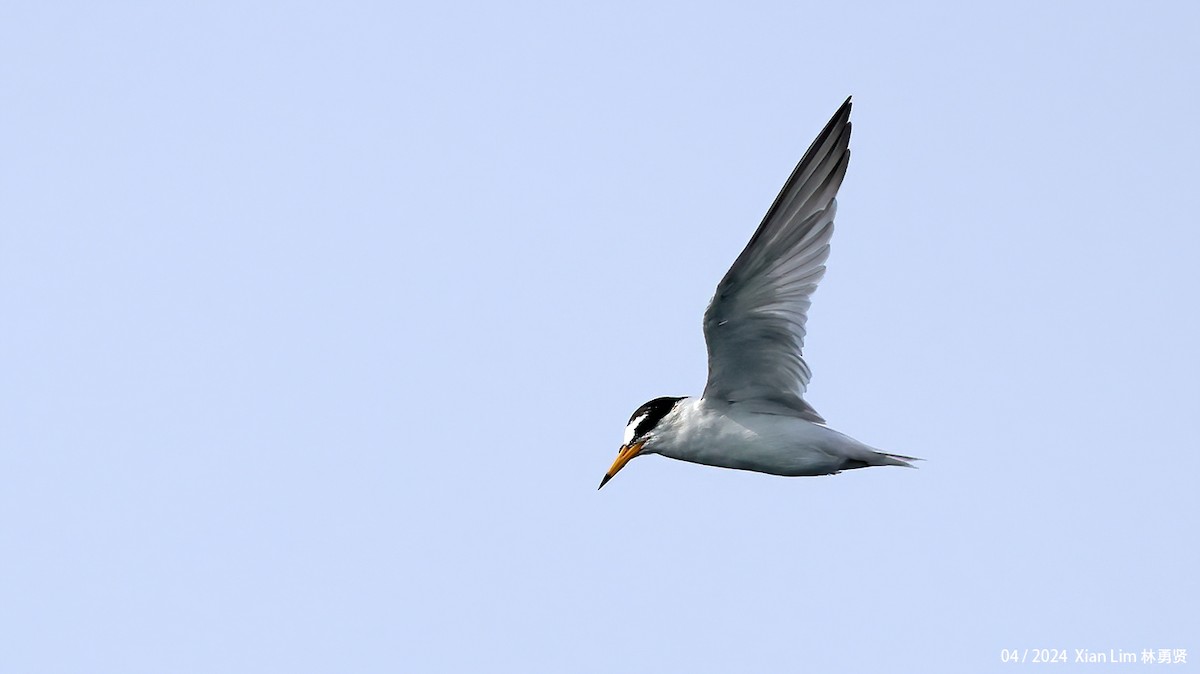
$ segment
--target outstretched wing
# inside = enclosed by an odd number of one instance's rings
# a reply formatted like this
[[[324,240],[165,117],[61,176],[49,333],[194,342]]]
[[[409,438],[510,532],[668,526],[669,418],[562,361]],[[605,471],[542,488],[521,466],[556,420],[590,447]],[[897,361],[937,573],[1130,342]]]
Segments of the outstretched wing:
[[[847,99],[807,150],[742,253],[719,284],[705,314],[704,329],[708,349],[709,371],[704,397],[734,402],[757,402],[765,412],[774,409],[819,422],[823,419],[802,399],[812,373],[802,357],[806,321],[812,295],[825,271],[836,208],[835,196],[844,177],[849,157],[851,101]]]

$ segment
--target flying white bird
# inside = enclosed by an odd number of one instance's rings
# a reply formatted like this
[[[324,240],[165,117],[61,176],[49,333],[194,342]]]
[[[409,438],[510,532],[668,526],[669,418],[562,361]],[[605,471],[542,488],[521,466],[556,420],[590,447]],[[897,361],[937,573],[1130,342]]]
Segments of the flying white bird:
[[[719,284],[703,318],[708,352],[708,379],[702,397],[659,397],[639,407],[629,419],[620,453],[600,483],[601,488],[632,459],[648,453],[708,465],[788,476],[813,476],[872,466],[911,466],[914,457],[881,452],[826,426],[822,417],[802,398],[812,374],[802,355],[807,314],[812,295],[825,272],[836,209],[835,196],[843,180],[849,157],[851,100],[846,100],[807,150],[748,243]]]

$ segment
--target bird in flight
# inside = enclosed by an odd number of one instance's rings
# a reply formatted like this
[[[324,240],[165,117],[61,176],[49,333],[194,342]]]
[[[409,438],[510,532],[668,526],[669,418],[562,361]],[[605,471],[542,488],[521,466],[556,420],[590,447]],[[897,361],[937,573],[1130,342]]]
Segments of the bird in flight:
[[[629,419],[620,452],[600,483],[601,488],[633,458],[650,453],[695,463],[787,476],[814,476],[873,466],[910,466],[916,458],[879,451],[828,427],[821,416],[803,398],[812,374],[802,355],[810,299],[825,272],[836,209],[835,197],[845,175],[849,154],[851,100],[847,98],[807,150],[751,238],[719,284],[705,313],[703,326],[708,352],[708,380],[701,397],[659,397],[640,406]]]

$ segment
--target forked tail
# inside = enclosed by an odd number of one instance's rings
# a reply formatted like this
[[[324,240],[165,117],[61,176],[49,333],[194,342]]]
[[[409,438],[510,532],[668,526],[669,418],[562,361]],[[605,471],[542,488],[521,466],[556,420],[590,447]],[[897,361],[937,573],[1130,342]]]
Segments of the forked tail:
[[[921,458],[883,452],[875,452],[879,462],[873,465],[886,465],[917,468],[909,462],[917,461],[924,461]]]

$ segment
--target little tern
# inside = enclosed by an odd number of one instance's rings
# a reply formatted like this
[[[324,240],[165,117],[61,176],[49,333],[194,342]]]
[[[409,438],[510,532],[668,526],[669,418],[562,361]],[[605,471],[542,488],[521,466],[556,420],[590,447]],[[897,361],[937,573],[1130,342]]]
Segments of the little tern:
[[[845,175],[849,158],[851,100],[847,99],[808,148],[751,238],[719,284],[705,313],[703,326],[708,352],[708,379],[701,397],[659,397],[640,406],[629,419],[618,456],[600,483],[600,489],[633,458],[650,453],[695,463],[787,476],[814,476],[873,466],[911,466],[912,457],[880,451],[828,427],[822,417],[803,398],[812,374],[802,355],[810,299],[825,272],[836,209],[835,197]]]

